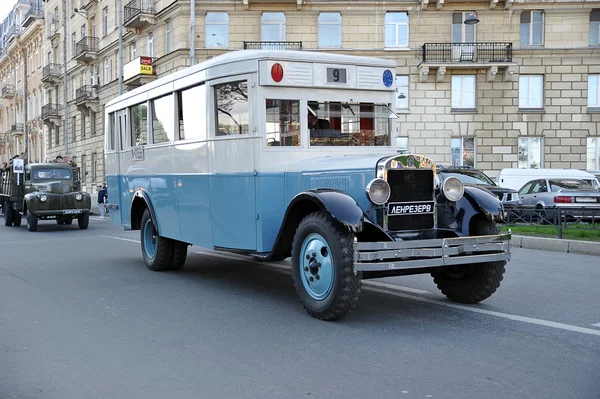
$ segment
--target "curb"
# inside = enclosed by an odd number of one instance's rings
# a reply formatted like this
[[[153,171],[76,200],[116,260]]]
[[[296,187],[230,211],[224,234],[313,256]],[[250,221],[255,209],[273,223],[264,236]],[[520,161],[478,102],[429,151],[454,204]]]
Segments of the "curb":
[[[600,256],[600,242],[594,242],[574,240],[526,236],[512,235],[512,246],[520,248],[533,249],[558,252],[579,254]]]

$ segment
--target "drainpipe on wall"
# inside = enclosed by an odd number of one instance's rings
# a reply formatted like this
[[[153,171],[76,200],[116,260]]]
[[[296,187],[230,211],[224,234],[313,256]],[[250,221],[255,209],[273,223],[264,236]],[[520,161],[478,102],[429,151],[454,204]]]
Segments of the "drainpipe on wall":
[[[67,7],[67,0],[62,0],[63,28],[63,63],[64,71],[63,94],[63,134],[65,150],[65,157],[68,153],[68,136],[67,132],[68,128],[68,68],[67,51],[68,47],[67,34],[67,23],[68,23],[66,7]]]
[[[28,113],[28,104],[27,81],[27,63],[26,50],[21,48],[21,52],[23,56],[23,62],[24,66],[23,70],[24,74],[23,79],[23,116],[24,114],[23,123],[23,129],[24,147],[25,159],[29,162],[29,148],[28,137],[29,139],[27,123]]]
[[[117,4],[118,10],[117,15],[118,23],[117,21],[118,27],[118,53],[117,57],[118,67],[118,94],[121,95],[123,91],[123,39],[122,16],[123,11],[122,6],[122,0],[117,0]]]
[[[191,11],[190,16],[191,16],[190,25],[191,27],[190,32],[191,30],[190,37],[190,66],[193,66],[195,63],[195,35],[196,37],[195,30],[195,0],[190,0]]]

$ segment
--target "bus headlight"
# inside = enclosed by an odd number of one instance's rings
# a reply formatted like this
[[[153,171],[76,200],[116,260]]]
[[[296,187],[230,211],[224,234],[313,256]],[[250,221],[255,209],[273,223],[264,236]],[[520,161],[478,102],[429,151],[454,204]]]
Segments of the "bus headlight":
[[[458,178],[454,177],[447,177],[442,184],[442,190],[446,198],[451,201],[455,202],[461,199],[464,193],[464,186],[462,182]]]
[[[81,201],[83,197],[82,198],[82,194],[76,194],[75,198],[77,201]]]
[[[47,200],[47,196],[45,195],[41,195],[40,197],[40,201],[42,202],[46,202]]]
[[[391,193],[391,189],[388,183],[384,180],[380,178],[376,178],[369,182],[366,188],[367,197],[373,204],[377,205],[381,205],[385,204],[388,200]]]

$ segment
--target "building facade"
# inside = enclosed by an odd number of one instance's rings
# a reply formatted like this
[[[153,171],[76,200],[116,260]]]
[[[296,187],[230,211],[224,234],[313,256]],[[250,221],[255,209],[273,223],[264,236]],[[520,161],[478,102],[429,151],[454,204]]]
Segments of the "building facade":
[[[191,20],[190,0],[123,0],[120,15],[116,0],[65,0],[68,9],[62,10],[63,0],[46,0],[43,81],[45,91],[43,112],[47,158],[70,155],[81,168],[88,191],[104,179],[103,154],[103,105],[121,92],[228,51],[268,47],[322,51],[389,58],[397,61],[398,111],[400,117],[395,139],[398,147],[427,155],[440,164],[471,165],[494,176],[505,167],[600,169],[600,1],[567,1],[491,0],[485,1],[431,0],[383,1],[290,0],[284,1],[250,0],[195,1],[195,21]],[[192,61],[190,49],[191,31],[194,35]],[[65,75],[68,99],[64,101]],[[66,49],[67,63],[62,60]]]
[[[41,80],[43,63],[42,48],[44,41],[43,7],[41,1],[20,0],[16,4],[0,26],[0,162],[6,162],[15,155],[19,154],[25,156],[32,161],[39,161],[45,159],[45,138],[41,121],[41,109],[43,101],[43,91]]]

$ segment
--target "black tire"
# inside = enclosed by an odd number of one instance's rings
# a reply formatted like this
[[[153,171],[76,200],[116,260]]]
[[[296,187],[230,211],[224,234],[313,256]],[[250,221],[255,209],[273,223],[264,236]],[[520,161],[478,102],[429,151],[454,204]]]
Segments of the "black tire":
[[[5,208],[4,218],[5,222],[5,226],[12,226],[14,221],[15,212],[9,200],[7,198],[4,203],[3,207]]]
[[[316,212],[308,215],[301,221],[296,230],[292,245],[292,275],[296,291],[305,310],[314,318],[329,321],[339,320],[348,315],[354,308],[361,290],[361,273],[354,275],[353,254],[353,235],[336,223],[325,212]],[[306,281],[305,256],[300,253],[305,239],[312,233],[320,235],[324,240],[329,249],[326,255],[331,257],[332,284],[330,290],[323,299],[315,299],[307,290],[304,284],[312,284]]]
[[[171,269],[171,265],[173,256],[173,241],[167,238],[156,235],[156,228],[151,219],[149,211],[146,209],[142,217],[140,231],[141,248],[144,261],[148,269],[154,271],[163,271]],[[153,251],[149,248],[146,247],[145,235],[147,223],[149,229],[151,228],[154,234],[152,240],[154,247]]]
[[[38,218],[36,215],[32,214],[29,212],[27,212],[27,225],[28,231],[33,232],[37,231],[38,225]]]
[[[57,217],[56,221],[58,225],[64,225],[64,218],[62,217]]]
[[[69,217],[65,217],[64,222],[65,225],[72,225],[73,221],[73,217],[71,216],[67,216]]]
[[[21,226],[22,218],[22,216],[20,212],[13,210],[14,218],[13,222],[13,226],[17,227]]]
[[[186,261],[188,249],[188,244],[180,241],[171,240],[173,244],[173,251],[171,263],[170,268],[172,270],[180,270],[184,265]]]
[[[78,227],[83,230],[87,229],[89,225],[89,213],[86,212],[79,215],[77,219],[78,221]],[[65,224],[69,224],[71,223],[67,223],[65,220]],[[72,223],[72,218],[71,221]]]
[[[480,263],[468,265],[460,265],[452,266],[446,269],[431,273],[434,281],[440,291],[449,299],[461,303],[472,304],[480,302],[491,296],[501,284],[505,270],[506,261]],[[478,220],[471,235],[493,235],[501,233],[493,221],[483,220]]]

